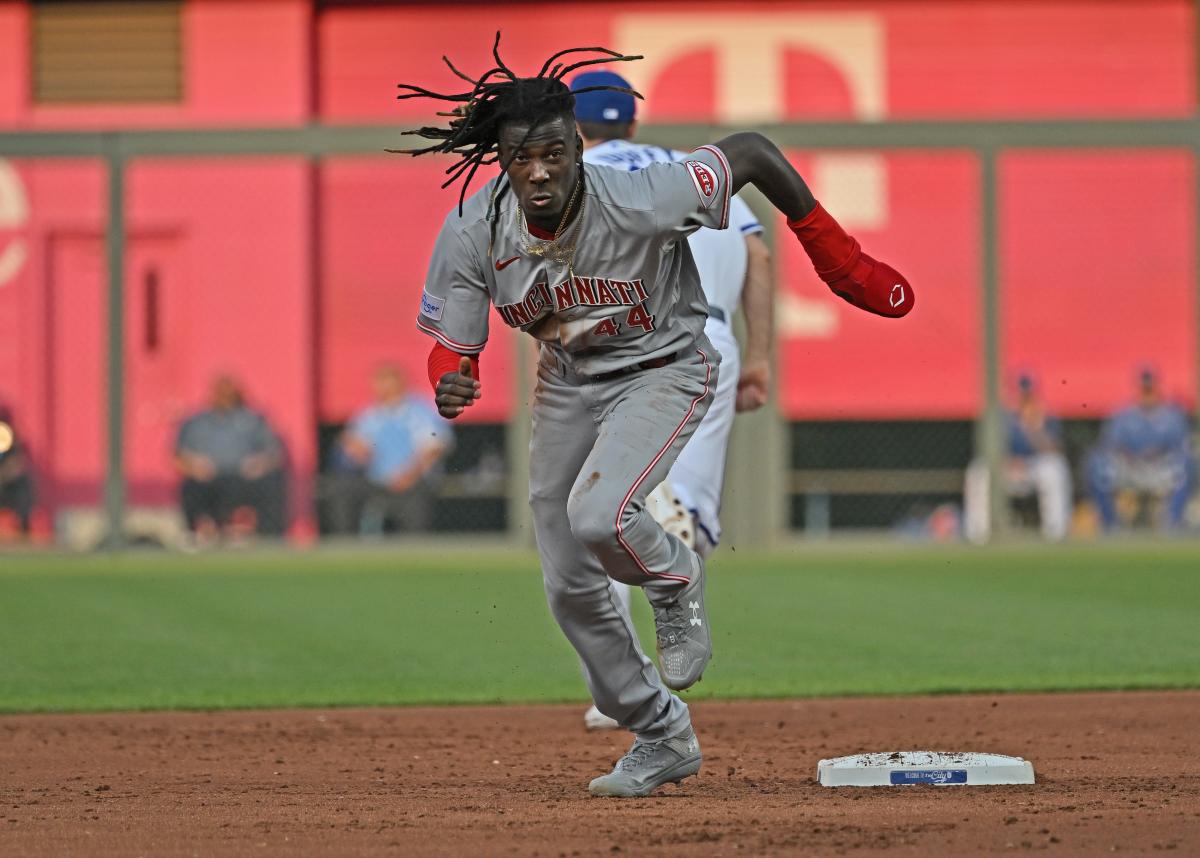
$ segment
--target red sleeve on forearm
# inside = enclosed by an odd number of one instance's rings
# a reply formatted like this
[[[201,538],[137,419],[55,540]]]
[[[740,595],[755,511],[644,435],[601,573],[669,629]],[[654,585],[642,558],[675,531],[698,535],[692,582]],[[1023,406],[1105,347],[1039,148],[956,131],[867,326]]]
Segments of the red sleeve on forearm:
[[[811,212],[799,220],[788,220],[788,225],[798,238],[811,260],[815,270],[824,279],[837,279],[851,269],[857,261],[860,251],[858,242],[846,233],[833,217],[818,202]]]
[[[465,356],[446,348],[439,342],[435,342],[427,360],[427,368],[431,386],[435,389],[442,376],[450,372],[458,372],[461,358]],[[471,377],[479,381],[479,355],[466,355],[470,361]]]
[[[886,263],[874,259],[862,251],[858,241],[846,233],[833,217],[818,203],[808,214],[797,220],[789,220],[787,224],[800,241],[818,275],[835,293],[854,306],[885,317],[897,318],[908,314],[913,307],[915,298],[911,285],[898,271]]]

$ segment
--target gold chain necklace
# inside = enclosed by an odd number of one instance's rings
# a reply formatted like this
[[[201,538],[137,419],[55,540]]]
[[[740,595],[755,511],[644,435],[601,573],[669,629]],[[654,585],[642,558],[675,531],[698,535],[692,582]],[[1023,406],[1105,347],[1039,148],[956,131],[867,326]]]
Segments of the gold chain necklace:
[[[581,198],[582,187],[583,183],[581,178],[577,183],[551,240],[535,242],[528,230],[527,221],[523,211],[518,205],[522,247],[527,254],[544,258],[550,261],[567,265],[569,275],[573,276],[572,266],[586,206],[586,197]],[[556,244],[567,228],[567,222],[577,202],[579,206],[579,213],[575,221],[573,239],[569,245]]]

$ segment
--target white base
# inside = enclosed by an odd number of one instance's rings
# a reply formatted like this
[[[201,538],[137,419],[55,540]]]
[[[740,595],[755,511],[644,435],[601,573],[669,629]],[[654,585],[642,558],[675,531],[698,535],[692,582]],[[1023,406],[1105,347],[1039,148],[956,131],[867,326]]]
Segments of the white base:
[[[994,754],[917,751],[861,754],[820,761],[818,767],[818,782],[825,787],[853,786],[882,786],[924,784],[939,785],[996,785],[1031,784],[1035,782],[1032,763],[1021,758]]]

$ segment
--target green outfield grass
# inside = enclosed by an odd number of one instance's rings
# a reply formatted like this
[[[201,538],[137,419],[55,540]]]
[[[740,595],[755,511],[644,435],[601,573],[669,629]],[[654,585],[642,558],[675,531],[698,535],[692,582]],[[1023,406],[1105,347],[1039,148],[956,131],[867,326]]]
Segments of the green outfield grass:
[[[0,555],[0,711],[253,707],[584,700],[585,694],[573,654],[547,613],[535,558],[530,553],[391,550],[191,556],[155,554],[77,557]],[[710,567],[709,601],[716,648],[714,663],[689,698],[1200,686],[1200,550],[1194,545],[1135,546],[1118,544],[1083,548],[935,549],[906,546],[804,548],[764,558],[725,551]],[[643,639],[654,645],[648,611],[640,612]]]

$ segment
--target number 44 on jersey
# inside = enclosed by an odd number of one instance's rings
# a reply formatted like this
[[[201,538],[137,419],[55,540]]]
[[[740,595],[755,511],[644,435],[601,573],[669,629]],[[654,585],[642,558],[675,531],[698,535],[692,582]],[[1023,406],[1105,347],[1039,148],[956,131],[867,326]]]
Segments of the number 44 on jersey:
[[[596,336],[617,336],[622,332],[622,323],[626,329],[633,328],[640,328],[645,334],[655,330],[654,316],[648,313],[642,303],[632,307],[625,316],[623,323],[618,320],[618,316],[611,316],[603,320],[593,328],[592,334]]]

